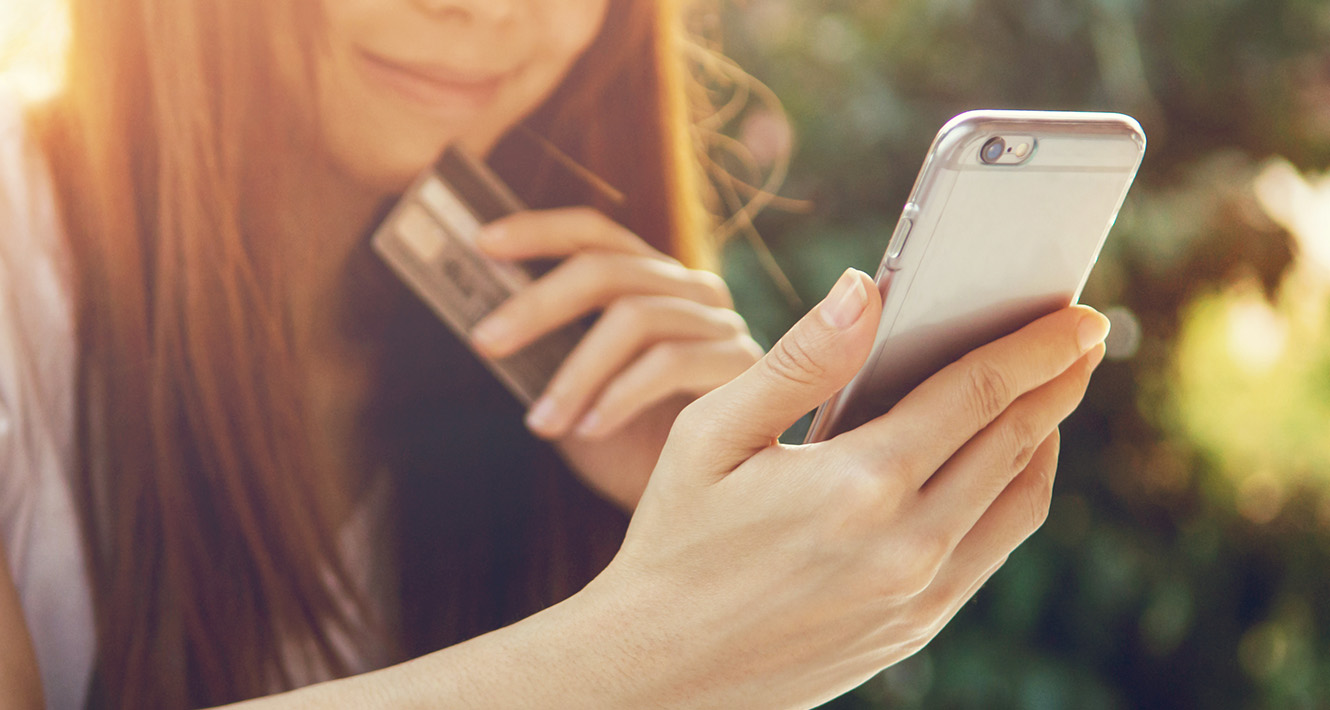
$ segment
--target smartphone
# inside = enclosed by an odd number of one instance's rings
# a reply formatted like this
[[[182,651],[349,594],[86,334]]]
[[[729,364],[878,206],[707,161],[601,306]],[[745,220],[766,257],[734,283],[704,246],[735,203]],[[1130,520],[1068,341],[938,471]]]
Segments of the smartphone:
[[[589,325],[581,320],[549,333],[511,356],[497,359],[484,358],[471,344],[471,329],[500,304],[554,265],[546,261],[515,263],[490,259],[474,243],[482,225],[526,208],[501,180],[480,161],[454,146],[446,148],[435,162],[415,180],[371,236],[371,247],[408,287],[431,308],[523,405],[529,405],[540,395],[565,358],[585,335]]]
[[[1024,111],[972,111],[953,118],[939,130],[887,246],[875,279],[883,298],[883,309],[870,357],[851,382],[816,411],[805,442],[823,441],[878,417],[928,377],[973,349],[1013,332],[1036,319],[1076,302],[1140,165],[1147,141],[1139,124],[1127,115],[1103,113]]]

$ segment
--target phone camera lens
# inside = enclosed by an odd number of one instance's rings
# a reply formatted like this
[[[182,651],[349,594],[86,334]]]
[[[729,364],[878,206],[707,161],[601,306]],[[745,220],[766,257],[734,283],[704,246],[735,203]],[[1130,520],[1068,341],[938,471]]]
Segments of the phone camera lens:
[[[980,155],[981,161],[987,164],[994,164],[998,163],[1006,152],[1006,145],[1005,140],[1001,137],[994,137],[987,141],[981,149]]]

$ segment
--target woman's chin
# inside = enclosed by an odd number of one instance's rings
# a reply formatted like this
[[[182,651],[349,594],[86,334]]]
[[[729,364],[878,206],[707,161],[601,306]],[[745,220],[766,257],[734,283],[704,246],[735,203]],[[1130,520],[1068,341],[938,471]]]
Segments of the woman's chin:
[[[342,175],[342,179],[364,190],[385,195],[396,194],[405,190],[415,178],[430,166],[441,148],[423,148],[408,154],[394,156],[390,154],[343,156],[332,156],[333,169]]]
[[[378,191],[394,193],[402,191],[435,161],[440,153],[450,145],[457,144],[469,154],[481,158],[487,156],[497,142],[497,136],[468,136],[437,143],[423,144],[401,148],[386,147],[380,150],[340,151],[340,155],[334,155],[334,162],[347,177],[364,187]]]

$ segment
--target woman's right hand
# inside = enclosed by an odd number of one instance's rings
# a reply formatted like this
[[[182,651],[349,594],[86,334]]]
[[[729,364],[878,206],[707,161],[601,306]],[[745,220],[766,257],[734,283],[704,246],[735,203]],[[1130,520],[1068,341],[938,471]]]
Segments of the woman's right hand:
[[[1108,322],[1089,308],[1067,308],[974,352],[932,377],[882,417],[829,441],[807,446],[781,446],[775,437],[849,380],[870,351],[881,305],[868,276],[848,271],[831,294],[752,368],[688,406],[679,416],[635,513],[621,552],[600,576],[569,599],[508,627],[388,669],[251,702],[244,707],[286,710],[313,708],[660,708],[791,709],[812,707],[852,688],[925,645],[1042,521],[1048,510],[1057,453],[1057,424],[1075,408],[1101,355]]]
[[[1047,515],[1058,450],[1057,424],[1077,406],[1102,353],[1108,322],[1084,306],[1064,309],[972,353],[928,380],[884,416],[832,440],[808,446],[780,446],[775,436],[846,383],[869,353],[881,305],[869,277],[851,270],[827,298],[749,371],[690,406],[680,414],[614,563],[571,602],[613,609],[596,655],[623,670],[615,676],[642,707],[806,708],[843,693],[926,645]]]

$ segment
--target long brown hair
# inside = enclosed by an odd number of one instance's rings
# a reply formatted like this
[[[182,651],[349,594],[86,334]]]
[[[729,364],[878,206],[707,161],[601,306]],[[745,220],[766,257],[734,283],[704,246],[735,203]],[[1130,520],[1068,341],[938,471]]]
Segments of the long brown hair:
[[[315,3],[221,0],[71,0],[72,38],[66,91],[32,118],[51,163],[77,276],[81,464],[74,482],[89,559],[97,628],[96,705],[117,708],[181,708],[255,697],[293,682],[280,650],[290,639],[309,639],[330,671],[346,671],[330,634],[349,623],[340,601],[351,586],[336,547],[338,522],[325,503],[329,482],[312,464],[283,289],[271,275],[250,193],[273,159],[272,131],[298,142],[304,103],[282,100],[273,72],[297,27],[318,27]],[[623,530],[624,516],[576,485],[549,448],[525,436],[515,406],[500,392],[485,391],[465,418],[447,413],[490,379],[465,370],[466,355],[380,274],[365,282],[383,290],[385,361],[379,391],[367,409],[366,435],[394,472],[403,653],[421,653],[504,624],[574,591],[606,562]],[[626,193],[624,206],[601,205],[650,242],[697,265],[708,261],[682,67],[679,3],[613,0],[603,33],[528,125]],[[495,151],[494,164],[534,206],[598,203],[528,140],[513,135]],[[440,360],[455,360],[464,373],[441,376]]]

